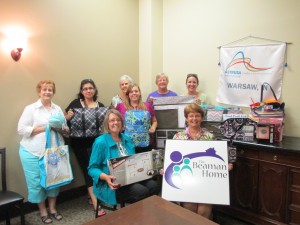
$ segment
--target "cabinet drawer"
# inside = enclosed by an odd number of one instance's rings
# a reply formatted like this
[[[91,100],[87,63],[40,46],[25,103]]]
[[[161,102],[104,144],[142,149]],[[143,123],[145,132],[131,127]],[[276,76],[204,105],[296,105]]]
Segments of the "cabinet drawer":
[[[295,169],[291,169],[290,171],[291,177],[291,184],[292,188],[298,190],[300,193],[300,170]]]
[[[238,147],[237,150],[237,155],[238,157],[242,157],[254,159],[258,159],[258,151],[252,149],[240,147]]]
[[[275,163],[278,163],[294,167],[300,168],[300,156],[298,155],[294,155],[282,153],[277,153],[259,151],[259,159]]]
[[[299,208],[299,213],[300,211],[300,192],[291,191],[291,205],[295,206],[295,207]]]

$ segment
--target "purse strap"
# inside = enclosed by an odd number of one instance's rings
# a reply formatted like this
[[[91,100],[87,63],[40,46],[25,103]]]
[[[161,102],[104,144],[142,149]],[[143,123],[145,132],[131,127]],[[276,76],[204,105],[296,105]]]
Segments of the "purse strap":
[[[50,128],[48,123],[46,126],[45,132],[46,136],[46,149],[49,148],[53,147],[51,145],[51,133]],[[55,135],[56,142],[57,146],[60,146],[60,142],[59,137],[57,131],[54,131]]]
[[[85,109],[87,108],[83,107],[81,117],[82,117],[81,120],[82,118],[82,123],[83,137],[87,136],[86,135],[85,120]]]
[[[229,138],[230,142],[231,145],[233,142],[234,137],[235,137],[239,130],[240,131],[244,126],[244,124],[245,126],[247,122],[246,119],[243,119],[243,123],[237,128],[239,129],[236,129],[235,133]]]
[[[261,85],[261,96],[260,101],[262,104],[263,100],[263,93],[265,88],[267,91],[267,86],[269,86],[271,91],[272,91],[273,95],[276,101],[277,100],[278,100],[272,87],[269,83],[265,82]]]

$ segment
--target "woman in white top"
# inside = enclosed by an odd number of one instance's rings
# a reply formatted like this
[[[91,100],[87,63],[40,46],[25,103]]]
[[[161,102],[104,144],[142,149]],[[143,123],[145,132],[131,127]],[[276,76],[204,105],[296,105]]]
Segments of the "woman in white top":
[[[200,104],[206,104],[206,94],[197,90],[199,83],[198,75],[196,74],[188,74],[186,79],[186,83],[187,91],[186,96],[194,96],[195,98],[195,103]]]
[[[111,108],[116,108],[116,107],[119,103],[124,102],[126,98],[126,94],[128,86],[133,83],[133,79],[128,75],[123,75],[120,77],[119,84],[120,90],[121,90],[120,94],[113,97],[111,103]]]
[[[45,130],[47,125],[58,132],[61,145],[65,143],[61,134],[68,131],[66,130],[64,117],[60,128],[52,128],[49,119],[52,115],[58,116],[62,116],[64,115],[60,107],[52,102],[52,99],[55,93],[55,85],[53,81],[47,80],[38,82],[36,89],[39,96],[39,100],[32,104],[26,106],[19,120],[18,127],[18,133],[22,138],[19,151],[20,157],[26,180],[28,191],[28,201],[32,203],[37,203],[38,205],[42,222],[46,224],[53,223],[52,219],[60,220],[64,217],[56,210],[56,198],[59,193],[59,188],[55,188],[50,190],[45,190],[40,184],[40,179],[39,158],[44,151],[45,150],[46,140]],[[47,211],[45,201],[48,198],[49,212]],[[51,137],[54,138],[54,132],[51,131]]]

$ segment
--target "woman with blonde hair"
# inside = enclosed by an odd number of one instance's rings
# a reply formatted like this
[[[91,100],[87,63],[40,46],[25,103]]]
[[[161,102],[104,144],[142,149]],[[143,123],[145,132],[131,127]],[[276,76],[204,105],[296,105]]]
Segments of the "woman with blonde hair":
[[[153,99],[158,97],[162,97],[177,96],[177,93],[174,92],[168,89],[168,85],[169,81],[168,76],[164,73],[160,73],[156,75],[156,82],[155,82],[158,88],[157,90],[149,94],[146,101],[147,102],[153,103]]]
[[[154,134],[156,130],[157,126],[157,120],[155,115],[154,110],[151,104],[147,102],[143,102],[141,93],[140,88],[137,84],[131,84],[128,88],[126,93],[126,97],[125,101],[117,105],[116,109],[121,113],[125,121],[125,134],[129,128],[129,124],[134,124],[137,120],[137,116],[131,115],[134,117],[125,116],[135,112],[126,112],[129,111],[140,111],[138,112],[144,111],[144,115],[142,112],[142,118],[139,118],[139,121],[144,122],[144,128],[146,128],[146,134],[140,134],[136,131],[135,135],[131,136],[134,140],[133,140],[136,146],[136,152],[138,153],[147,151],[151,150],[154,146],[153,145],[153,138],[152,141],[152,145],[149,141],[150,137],[149,134]],[[137,140],[135,139],[136,135],[140,137],[138,139],[142,139],[143,144],[139,145],[138,144]]]
[[[150,179],[135,183],[123,186],[120,185],[114,176],[110,174],[107,162],[110,159],[135,154],[135,146],[131,139],[122,132],[124,123],[122,116],[118,110],[110,109],[105,116],[104,123],[103,121],[104,134],[98,137],[93,144],[88,170],[89,174],[92,178],[94,182],[94,192],[98,199],[106,204],[115,205],[119,202],[133,203],[142,199],[146,198],[159,192],[159,188],[155,181]]]

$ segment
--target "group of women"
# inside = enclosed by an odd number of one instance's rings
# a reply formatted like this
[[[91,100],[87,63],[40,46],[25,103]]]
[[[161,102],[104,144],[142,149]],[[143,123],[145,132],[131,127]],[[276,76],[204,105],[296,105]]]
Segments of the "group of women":
[[[69,137],[70,147],[74,152],[83,173],[91,203],[96,211],[97,198],[105,203],[114,205],[120,200],[131,203],[160,192],[160,186],[152,179],[137,183],[120,187],[115,181],[114,177],[109,174],[107,159],[148,151],[155,147],[151,141],[148,146],[137,147],[131,138],[124,134],[124,117],[127,111],[134,110],[148,111],[150,115],[148,130],[149,134],[154,134],[157,127],[157,122],[152,104],[153,98],[178,95],[167,88],[169,80],[167,75],[161,73],[156,76],[157,91],[150,93],[146,102],[142,101],[141,91],[138,85],[133,83],[132,77],[125,75],[121,76],[119,83],[121,93],[113,97],[110,108],[105,115],[102,128],[103,135],[88,137]],[[40,81],[36,88],[39,98],[36,102],[25,107],[18,124],[18,133],[22,136],[19,153],[25,176],[28,189],[28,201],[38,205],[42,222],[46,224],[52,223],[53,219],[60,220],[64,217],[56,210],[56,198],[59,192],[59,188],[47,190],[40,186],[40,173],[38,161],[45,148],[46,141],[45,132],[47,126],[51,127],[51,137],[55,138],[55,132],[59,133],[60,143],[64,143],[63,135],[68,134],[70,122],[76,113],[76,109],[104,107],[102,103],[97,101],[98,91],[94,81],[90,79],[86,79],[81,82],[79,91],[76,99],[72,101],[64,111],[52,101],[55,91],[55,82],[48,80]],[[197,91],[199,82],[197,74],[189,74],[186,79],[187,95],[194,95],[197,104],[191,104],[186,107],[184,113],[188,125],[185,131],[175,135],[174,139],[191,139],[195,140],[212,139],[212,135],[199,127],[204,115],[199,103],[204,103],[206,95]],[[184,207],[209,218],[211,207],[206,205],[207,210],[203,213],[200,204],[186,203]],[[49,120],[54,115],[64,116],[66,120],[62,122],[61,126],[52,126]],[[100,216],[105,215],[105,210],[97,210]],[[48,210],[45,204],[48,199]]]

